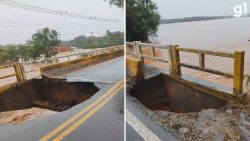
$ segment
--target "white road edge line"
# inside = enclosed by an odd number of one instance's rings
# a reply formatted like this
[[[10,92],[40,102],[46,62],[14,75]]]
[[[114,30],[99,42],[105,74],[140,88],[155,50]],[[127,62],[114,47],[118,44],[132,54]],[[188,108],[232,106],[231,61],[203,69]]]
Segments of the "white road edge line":
[[[140,121],[131,113],[127,110],[126,111],[126,120],[135,131],[146,141],[161,141],[161,138],[160,140],[158,136],[157,136],[149,129]]]

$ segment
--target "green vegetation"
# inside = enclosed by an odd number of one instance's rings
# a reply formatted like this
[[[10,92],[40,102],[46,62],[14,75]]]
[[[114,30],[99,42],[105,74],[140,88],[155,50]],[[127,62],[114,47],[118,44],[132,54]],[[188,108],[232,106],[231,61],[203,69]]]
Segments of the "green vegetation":
[[[186,22],[199,21],[212,20],[219,19],[234,18],[231,16],[198,16],[196,17],[187,17],[183,18],[171,19],[162,19],[160,20],[160,24],[166,24],[177,23]]]
[[[123,8],[124,4],[123,5],[124,1],[125,0],[106,0],[104,1],[108,1],[110,5],[114,5],[120,8]]]
[[[155,36],[157,31],[160,19],[160,15],[158,14],[157,9],[158,9],[155,3],[150,0],[126,0],[126,37],[127,41],[140,41],[144,42],[148,41],[149,36]]]
[[[50,58],[53,54],[52,48],[58,45],[61,41],[59,40],[59,36],[56,30],[54,30],[47,28],[45,28],[41,30],[36,31],[38,32],[32,35],[32,39],[27,41],[29,46],[32,46],[34,50],[33,49],[34,53],[39,52],[39,55],[37,56],[38,58],[40,54],[44,54],[46,58]]]
[[[89,36],[91,37],[81,36],[76,37],[72,40],[63,42],[65,44],[71,44],[69,45],[77,47],[82,48],[101,48],[110,46],[121,45],[124,43],[124,33],[122,32],[116,31],[118,32],[113,32],[107,31],[105,35],[101,37]]]
[[[39,58],[43,55],[47,58],[49,58],[55,54],[52,50],[52,48],[60,44],[61,42],[59,38],[57,31],[47,28],[43,28],[45,29],[39,30],[34,34],[33,34],[31,39],[26,41],[28,42],[27,43],[22,45],[0,45],[0,65],[2,65],[10,63],[21,60],[24,61],[35,60]],[[101,37],[97,37],[93,36],[89,37],[81,36],[74,38],[73,40],[67,41],[62,42],[79,48],[99,48],[117,45],[120,45],[124,43],[124,33],[122,32],[113,32],[107,31],[105,35]]]
[[[18,56],[17,58],[18,52],[18,47],[14,45],[7,45],[5,46],[1,46],[0,53],[0,64],[2,64],[6,62],[12,62],[18,60]]]
[[[27,40],[27,43],[24,45],[9,45],[3,46],[2,44],[0,51],[0,63],[1,65],[4,64],[19,61],[20,58],[23,61],[34,60],[41,57],[41,55],[46,55],[44,56],[48,58],[51,57],[53,55],[52,48],[60,43],[60,42],[57,31],[47,28],[43,28],[45,29],[39,30],[34,34],[32,36],[31,40]]]

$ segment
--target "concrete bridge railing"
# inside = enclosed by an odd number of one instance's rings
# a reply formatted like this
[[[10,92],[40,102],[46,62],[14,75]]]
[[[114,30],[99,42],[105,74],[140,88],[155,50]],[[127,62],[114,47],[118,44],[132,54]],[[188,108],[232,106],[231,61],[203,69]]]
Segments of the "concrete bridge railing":
[[[26,71],[24,68],[24,65],[22,63],[16,62],[10,65],[0,66],[0,69],[11,68],[13,67],[15,72],[13,74],[5,75],[7,76],[2,76],[1,75],[0,80],[12,77],[16,77],[16,81],[18,82],[22,82],[26,80],[27,80],[26,74],[29,73],[37,71],[39,71],[39,69],[35,69]]]
[[[13,74],[9,74],[4,76],[0,76],[0,80],[4,80],[4,79],[12,77],[16,77],[16,82],[23,82],[27,80],[26,74],[31,73],[37,71],[39,71],[41,76],[42,73],[41,70],[43,71],[55,68],[62,65],[66,66],[68,64],[73,64],[79,60],[83,61],[84,59],[87,63],[86,57],[89,58],[95,58],[99,55],[104,54],[113,54],[113,52],[118,52],[122,50],[123,52],[124,46],[122,45],[119,46],[112,46],[107,48],[99,49],[101,50],[96,50],[83,54],[78,54],[79,56],[77,59],[73,60],[68,60],[68,61],[63,63],[59,63],[58,58],[56,58],[56,64],[49,65],[38,69],[26,70],[25,71],[24,64],[25,63],[16,62],[12,64],[3,66],[0,66],[0,70],[3,69],[10,68],[14,68],[14,72]],[[6,83],[7,86],[10,83]],[[119,54],[123,54],[122,52]],[[72,56],[71,54],[70,56]],[[85,56],[85,60],[84,58]]]
[[[123,45],[118,45],[120,46],[113,46],[105,48],[97,49],[91,50],[93,51],[85,52],[74,53],[67,55],[59,56],[51,58],[49,58],[42,61],[47,61],[59,63],[61,61],[58,61],[62,58],[67,58],[67,62],[68,61],[72,60],[69,58],[75,56],[77,60],[78,59],[86,56],[92,56],[105,53],[109,53],[107,52],[118,50],[124,47]]]
[[[169,63],[169,73],[175,76],[181,76],[181,67],[184,67],[209,73],[219,75],[230,78],[233,78],[233,91],[235,95],[239,95],[243,93],[243,89],[244,69],[244,58],[245,52],[243,51],[236,51],[232,53],[230,52],[212,51],[208,50],[194,49],[186,48],[182,48],[177,45],[168,45],[164,46],[155,44],[151,44],[141,43],[140,41],[137,41],[133,42],[128,42],[127,45],[127,54],[133,55],[137,58],[144,64],[144,59],[148,59],[162,62]],[[227,73],[229,72],[220,71],[218,70],[205,67],[205,55],[224,57],[228,58],[232,58],[234,61],[234,69],[233,74]],[[179,52],[187,52],[197,54],[199,54],[199,65],[195,66],[195,65],[188,64],[180,62],[180,57]],[[157,48],[167,51],[167,58],[162,58],[156,57],[155,50]],[[143,54],[142,48],[149,48],[151,51],[151,56]]]
[[[64,73],[66,73],[74,69],[78,69],[82,67],[88,66],[88,65],[96,63],[101,62],[120,56],[124,55],[124,46],[122,45],[120,46],[118,46],[110,48],[97,52],[92,52],[92,53],[77,59],[72,60],[65,62],[58,63],[45,66],[40,68],[41,75],[45,77],[53,78],[54,77],[58,77]]]

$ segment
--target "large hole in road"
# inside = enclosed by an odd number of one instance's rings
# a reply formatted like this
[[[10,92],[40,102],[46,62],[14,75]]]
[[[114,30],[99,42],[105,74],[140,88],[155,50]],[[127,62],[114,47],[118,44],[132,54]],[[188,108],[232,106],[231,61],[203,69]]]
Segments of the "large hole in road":
[[[14,87],[1,92],[0,97],[0,112],[3,112],[15,110],[20,110],[35,107],[57,111],[63,111],[68,109],[80,103],[85,101],[95,94],[99,89],[92,83],[79,82],[71,83],[67,82],[63,80],[53,79],[34,79],[24,82],[23,84],[14,86]]]
[[[219,108],[227,104],[227,102],[207,93],[203,90],[197,89],[190,84],[179,81],[168,75],[164,74],[161,74],[154,77],[144,80],[137,82],[130,91],[130,95],[136,97],[143,105],[152,110],[163,110],[180,113],[193,112],[198,112],[202,110],[202,109]]]

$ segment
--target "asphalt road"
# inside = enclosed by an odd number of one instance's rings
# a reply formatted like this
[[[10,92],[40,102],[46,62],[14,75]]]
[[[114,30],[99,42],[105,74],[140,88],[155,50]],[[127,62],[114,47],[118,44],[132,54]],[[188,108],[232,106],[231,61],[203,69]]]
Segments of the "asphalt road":
[[[113,83],[118,82],[118,81],[123,79],[124,77],[124,58],[123,56],[98,64],[99,65],[89,66],[89,67],[82,70],[76,71],[72,73],[67,76],[67,81],[70,82],[87,82],[106,83]]]
[[[155,122],[141,109],[140,104],[135,98],[128,95],[126,97],[126,126],[127,124],[126,133],[126,137],[127,141],[139,141],[143,140],[148,141],[154,140],[155,141],[180,141],[180,139],[179,139],[174,136],[168,131],[161,127]]]
[[[144,140],[139,134],[130,124],[126,122],[126,132],[127,130],[126,135],[126,140],[129,141],[144,141]]]
[[[77,141],[83,140],[86,141],[108,141],[113,140],[118,141],[122,141],[124,137],[123,125],[124,123],[123,99],[124,95],[123,90],[123,82],[119,81],[123,79],[123,63],[124,61],[123,56],[103,63],[97,64],[88,68],[85,68],[76,72],[69,74],[67,78],[72,80],[70,83],[75,83],[73,82],[78,81],[84,82],[88,79],[88,82],[94,82],[100,89],[96,94],[89,99],[80,104],[77,105],[68,110],[50,115],[34,119],[28,122],[16,125],[8,125],[0,126],[0,141],[37,141],[41,139],[48,140],[54,140]],[[71,79],[72,77],[80,79]],[[118,82],[122,82],[118,85],[117,84]]]

